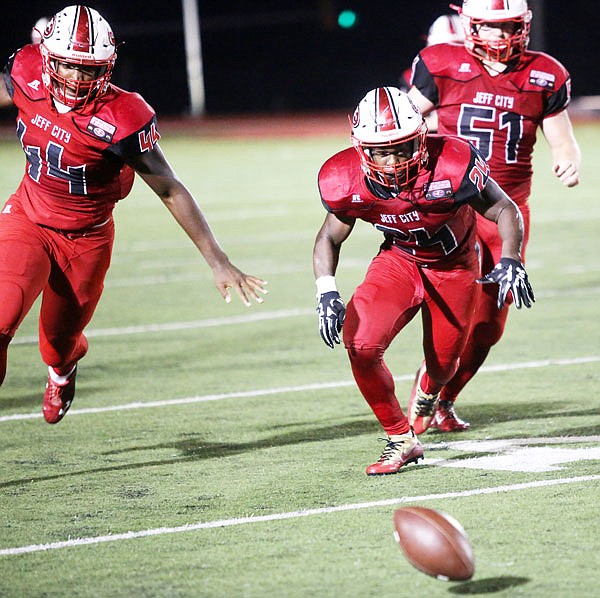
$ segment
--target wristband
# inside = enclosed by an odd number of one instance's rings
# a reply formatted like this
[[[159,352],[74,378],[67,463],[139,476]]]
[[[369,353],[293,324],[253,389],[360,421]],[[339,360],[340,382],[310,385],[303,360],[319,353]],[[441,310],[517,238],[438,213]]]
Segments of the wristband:
[[[335,291],[337,292],[335,277],[330,275],[319,276],[316,280],[317,292],[317,297],[327,292]]]

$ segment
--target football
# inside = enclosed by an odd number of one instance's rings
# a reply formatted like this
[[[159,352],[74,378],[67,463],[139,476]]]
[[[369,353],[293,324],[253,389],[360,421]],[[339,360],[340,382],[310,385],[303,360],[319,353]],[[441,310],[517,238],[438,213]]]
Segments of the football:
[[[471,545],[461,524],[454,518],[437,510],[416,506],[411,506],[398,509],[394,512],[395,537],[408,561],[415,567],[424,573],[442,580],[462,581],[470,579],[474,573],[474,557]]]

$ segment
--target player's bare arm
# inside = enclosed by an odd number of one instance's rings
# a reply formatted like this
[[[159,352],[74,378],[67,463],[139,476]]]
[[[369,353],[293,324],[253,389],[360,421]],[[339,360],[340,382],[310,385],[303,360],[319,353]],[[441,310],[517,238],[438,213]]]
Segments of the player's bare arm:
[[[436,106],[428,99],[413,85],[409,91],[408,95],[411,100],[417,107],[424,116],[427,115],[433,111]]]
[[[9,93],[3,76],[0,73],[0,107],[5,107],[9,106],[13,104],[12,98],[11,98]]]
[[[324,222],[316,237],[313,254],[313,268],[315,276],[317,279],[323,276],[334,276],[337,269],[341,246],[351,233],[355,223],[354,219],[341,217],[332,213],[328,213],[325,218]]]
[[[212,269],[216,287],[227,303],[231,302],[230,289],[234,289],[244,304],[250,307],[252,298],[258,303],[264,302],[260,294],[266,294],[266,280],[243,273],[231,263],[214,236],[199,206],[189,191],[176,175],[157,144],[153,150],[145,152],[129,162],[148,185],[160,198],[181,227],[194,243]]]
[[[497,184],[491,177],[480,195],[469,202],[481,215],[490,220],[496,222],[502,243],[502,257],[491,272],[478,279],[479,283],[498,285],[497,305],[498,309],[502,309],[510,292],[513,298],[515,307],[519,309],[524,305],[529,309],[535,300],[533,290],[529,282],[527,273],[521,261],[521,252],[524,226],[521,212],[516,205]]]
[[[566,187],[575,187],[579,182],[579,174],[581,159],[580,149],[574,135],[573,128],[570,119],[566,110],[544,119],[541,126],[544,134],[551,148],[553,159],[553,172]]]
[[[341,217],[332,213],[327,213],[324,222],[316,237],[313,254],[313,267],[316,280],[317,292],[317,312],[319,316],[319,332],[326,345],[333,349],[335,345],[341,343],[340,335],[345,318],[346,307],[337,289],[335,278],[341,246],[351,233],[355,223],[355,219]]]
[[[482,192],[470,201],[471,206],[487,219],[497,224],[499,234],[502,240],[502,257],[509,258],[520,261],[524,227],[521,212],[515,204],[494,180],[490,178]]]

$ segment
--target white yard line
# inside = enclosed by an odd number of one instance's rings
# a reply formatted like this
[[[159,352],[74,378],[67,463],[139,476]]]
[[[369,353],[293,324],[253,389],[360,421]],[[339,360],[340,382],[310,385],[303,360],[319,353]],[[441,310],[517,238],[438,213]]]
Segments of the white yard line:
[[[0,549],[0,556],[10,556],[52,550],[155,536],[188,532],[206,529],[230,527],[235,526],[330,514],[338,512],[393,506],[408,503],[457,498],[517,491],[536,488],[560,485],[585,483],[600,480],[600,475],[583,476],[550,480],[545,480],[464,491],[396,498],[371,502],[342,505],[317,509],[310,509],[259,516],[255,516],[218,520],[185,525],[174,527],[165,527],[142,530],[136,532],[130,531],[125,533],[74,539],[56,542]]]
[[[305,309],[291,309],[272,311],[255,311],[248,314],[191,321],[109,328],[88,329],[85,333],[86,337],[91,338],[150,333],[156,332],[186,330],[233,325],[300,316],[315,315],[315,309],[303,308]],[[38,344],[38,336],[31,336],[15,337],[10,345]]]
[[[233,325],[283,318],[315,316],[315,308],[309,307],[307,308],[297,308],[269,311],[257,311],[247,314],[181,322],[176,322],[107,328],[90,328],[85,331],[86,337],[93,338],[123,335],[153,333],[165,331],[190,330],[211,327]],[[138,278],[116,279],[111,282],[107,281],[107,286],[135,286],[155,284],[163,284],[181,281],[188,282],[201,279],[201,276],[193,274],[173,275],[161,275]],[[581,289],[569,289],[536,291],[536,298],[541,299],[558,298],[572,296],[580,296],[600,293],[600,286]],[[11,345],[38,344],[38,335],[17,336],[12,340]],[[368,262],[363,263],[358,260],[351,262],[363,268]]]
[[[238,398],[250,398],[280,394],[314,391],[354,386],[355,382],[351,380],[315,383],[293,386],[285,386],[217,394],[168,399],[158,401],[138,402],[94,408],[70,409],[68,418],[76,415],[93,414],[114,411],[163,407],[170,407],[177,405],[190,404]],[[530,369],[547,367],[579,365],[589,363],[595,363],[600,361],[600,355],[568,359],[544,360],[484,366],[478,371],[482,373],[491,373],[509,371],[521,369]],[[41,411],[36,413],[14,414],[0,417],[0,423],[8,421],[34,419],[41,417]],[[410,381],[414,379],[414,373],[393,377],[396,382]]]

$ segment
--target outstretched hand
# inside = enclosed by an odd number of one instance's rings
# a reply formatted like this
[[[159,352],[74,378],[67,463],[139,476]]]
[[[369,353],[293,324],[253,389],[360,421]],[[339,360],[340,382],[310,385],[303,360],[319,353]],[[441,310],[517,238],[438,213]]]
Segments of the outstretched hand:
[[[226,265],[215,268],[213,272],[216,287],[226,303],[231,303],[231,297],[230,290],[233,289],[241,299],[245,306],[250,307],[252,298],[256,303],[263,303],[264,299],[258,293],[265,295],[269,293],[265,288],[268,282],[260,278],[250,275],[245,274],[232,264],[228,262]]]
[[[529,309],[535,300],[533,290],[528,280],[527,272],[522,264],[518,260],[503,257],[490,273],[476,281],[483,284],[494,283],[499,284],[497,304],[498,310],[503,308],[509,291],[511,292],[515,306],[519,310],[523,304]]]

